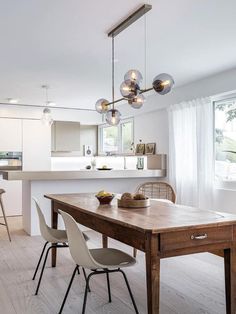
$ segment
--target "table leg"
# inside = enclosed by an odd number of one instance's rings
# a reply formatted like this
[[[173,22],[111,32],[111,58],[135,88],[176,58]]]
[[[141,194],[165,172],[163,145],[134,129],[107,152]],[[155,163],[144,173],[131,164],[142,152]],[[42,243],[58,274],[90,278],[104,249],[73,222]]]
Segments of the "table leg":
[[[103,248],[108,248],[108,237],[107,236],[103,234],[102,237],[102,244]]]
[[[147,302],[148,314],[159,314],[159,306],[160,284],[160,257],[158,254],[158,235],[150,235],[147,240],[146,253],[146,272],[147,294]]]
[[[225,284],[226,304],[226,313],[229,314],[235,314],[236,312],[236,249],[234,246],[233,248],[227,249],[224,250],[224,254],[225,274]]]
[[[54,201],[51,201],[51,227],[55,229],[59,228],[58,227],[58,214],[55,210],[55,205]],[[51,249],[52,253],[51,258],[51,263],[52,267],[56,267],[57,252],[57,248],[55,247]]]

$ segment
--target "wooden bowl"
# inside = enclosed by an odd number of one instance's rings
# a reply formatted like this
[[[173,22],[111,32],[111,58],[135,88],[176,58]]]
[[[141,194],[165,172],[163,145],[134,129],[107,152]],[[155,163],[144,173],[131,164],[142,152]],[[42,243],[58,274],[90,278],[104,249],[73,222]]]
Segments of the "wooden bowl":
[[[96,197],[98,200],[101,206],[102,205],[109,205],[113,199],[114,198],[114,194],[113,194],[109,196],[101,196],[101,197],[96,195]]]
[[[142,208],[149,207],[150,205],[150,199],[148,198],[144,199],[146,200],[142,200],[126,199],[118,199],[118,207],[129,208]]]

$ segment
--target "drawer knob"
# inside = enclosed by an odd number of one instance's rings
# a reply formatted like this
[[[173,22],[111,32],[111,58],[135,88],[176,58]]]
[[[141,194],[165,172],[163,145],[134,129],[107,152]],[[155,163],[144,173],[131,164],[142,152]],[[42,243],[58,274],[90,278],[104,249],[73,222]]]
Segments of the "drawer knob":
[[[208,236],[206,233],[205,234],[199,235],[191,235],[191,240],[203,240],[207,238]]]

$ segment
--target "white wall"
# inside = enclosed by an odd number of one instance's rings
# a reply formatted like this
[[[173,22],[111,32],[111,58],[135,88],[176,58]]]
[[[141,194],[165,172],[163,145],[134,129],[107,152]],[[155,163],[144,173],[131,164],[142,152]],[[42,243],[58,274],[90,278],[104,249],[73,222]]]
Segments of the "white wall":
[[[156,152],[161,154],[164,153],[168,154],[168,117],[166,109],[162,109],[154,112],[143,114],[145,115],[139,115],[134,118],[134,125],[135,143],[139,143],[139,139],[142,139],[143,143],[151,143],[153,142],[157,144],[156,148]]]

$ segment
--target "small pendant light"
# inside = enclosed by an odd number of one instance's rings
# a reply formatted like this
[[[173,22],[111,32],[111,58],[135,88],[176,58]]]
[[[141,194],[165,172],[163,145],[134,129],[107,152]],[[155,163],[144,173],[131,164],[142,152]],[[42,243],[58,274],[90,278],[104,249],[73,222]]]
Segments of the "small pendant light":
[[[47,85],[42,85],[42,88],[45,89],[46,93],[46,106],[43,111],[43,113],[41,119],[42,123],[47,126],[51,126],[53,122],[53,118],[52,117],[50,108],[48,108],[48,106],[51,102],[48,99],[48,92],[49,86]]]

